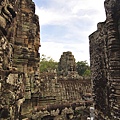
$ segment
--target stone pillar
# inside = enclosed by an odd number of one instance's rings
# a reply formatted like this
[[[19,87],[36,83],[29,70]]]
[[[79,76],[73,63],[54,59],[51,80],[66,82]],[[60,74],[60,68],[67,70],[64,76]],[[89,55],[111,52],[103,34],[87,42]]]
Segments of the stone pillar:
[[[120,1],[118,0],[105,0],[105,4],[106,18],[105,22],[101,23],[98,23],[98,29],[94,33],[89,36],[90,42],[90,55],[91,73],[91,77],[93,85],[93,92],[94,96],[95,108],[97,110],[97,114],[105,119],[109,118],[110,119],[116,119],[116,120],[120,118],[119,114],[120,104],[119,100],[120,98],[120,89],[119,91],[120,83],[119,85],[120,79],[120,46],[119,21],[120,13],[119,15],[120,7]]]

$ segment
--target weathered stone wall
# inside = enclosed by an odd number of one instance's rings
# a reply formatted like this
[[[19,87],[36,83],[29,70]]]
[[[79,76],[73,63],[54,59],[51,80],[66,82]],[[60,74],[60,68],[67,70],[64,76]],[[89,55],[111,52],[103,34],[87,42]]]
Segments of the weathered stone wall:
[[[38,16],[36,15],[35,14],[35,6],[33,2],[32,1],[24,0],[18,1],[20,0],[16,1],[15,9],[17,13],[17,14],[13,22],[11,27],[9,28],[8,35],[7,35],[11,42],[13,42],[14,46],[13,62],[13,66],[19,71],[24,73],[26,81],[26,84],[28,87],[26,94],[26,99],[31,99],[31,95],[30,91],[31,91],[29,87],[31,82],[35,82],[34,80],[36,79],[37,81],[37,76],[39,76],[39,66],[40,56],[38,52],[40,44],[40,33]]]
[[[64,76],[63,78],[59,78],[56,73],[48,72],[49,73],[45,72],[47,73],[42,73],[41,76],[41,87],[40,85],[42,96],[41,94],[42,99],[44,99],[45,101],[45,99],[49,101],[49,100],[53,100],[54,101],[50,103],[58,103],[56,102],[60,103],[68,101],[71,102],[79,100],[83,101],[86,100],[91,100],[92,102],[91,95],[92,91],[91,87],[91,83],[90,79],[80,78],[82,79],[74,79],[73,81],[73,78],[69,79],[71,78],[64,79]]]
[[[52,106],[54,110],[53,110],[55,113],[56,109],[58,109],[60,110],[62,106],[63,110],[64,108],[64,104],[65,106],[67,105],[71,106],[74,104],[78,105],[78,109],[80,110],[76,111],[75,109],[72,109],[74,113],[71,114],[74,118],[75,119],[71,118],[72,120],[77,119],[76,114],[80,117],[77,118],[79,119],[84,116],[84,119],[87,119],[84,110],[85,112],[87,107],[87,116],[89,116],[89,107],[92,106],[93,100],[92,102],[92,98],[91,91],[92,93],[91,84],[90,78],[84,78],[78,75],[77,71],[76,70],[76,66],[75,59],[71,52],[64,52],[60,59],[58,71],[59,73],[58,75],[56,70],[50,70],[47,72],[41,73],[40,75],[41,81],[41,85],[40,87],[42,95],[41,94],[40,104],[41,108],[43,105],[43,107],[47,105],[47,106]],[[67,119],[65,113],[62,117],[62,113],[60,112],[59,115],[53,116],[52,116],[50,112],[46,112],[49,114],[45,116],[44,115],[43,119],[50,119],[50,117],[52,117],[51,119],[59,119],[57,118]],[[50,107],[49,111],[50,110],[52,113],[52,108]],[[39,113],[41,111],[38,111],[38,115]],[[35,112],[35,116],[37,116],[36,114]],[[69,116],[68,114],[67,116]],[[81,104],[83,105],[80,105]]]
[[[58,71],[54,70],[49,71],[47,72],[41,73],[41,77],[40,75],[41,81],[41,88],[40,86],[42,93],[42,97],[47,99],[50,100],[50,99],[55,101],[53,102],[63,102],[67,101],[72,102],[78,100],[85,101],[83,100],[91,99],[91,83],[90,78],[84,78],[77,73],[76,69],[76,65],[74,55],[71,54],[73,53],[69,51],[67,52],[63,52],[63,56],[62,54],[59,62],[58,65]]]
[[[75,81],[68,79],[69,80],[64,80],[64,79],[62,80],[58,80],[59,85],[60,87],[59,89],[60,99],[62,102],[67,101],[71,102],[79,100],[80,101],[89,100],[87,101],[92,100],[91,97],[91,92],[92,92],[90,79],[85,79],[73,80]]]
[[[77,101],[76,107],[82,106],[82,109],[86,108],[92,104],[92,100],[89,101],[87,98],[89,95],[85,94],[91,92],[90,81],[85,80],[78,75],[76,71],[76,66],[74,57],[71,52],[64,53],[63,57],[63,61],[61,60],[62,64],[58,67],[63,71],[61,72],[64,77],[61,81],[61,76],[58,82],[57,75],[55,71],[51,74],[52,73],[47,73],[40,77],[39,72],[39,67],[40,57],[38,52],[40,44],[40,36],[39,23],[38,17],[35,13],[35,6],[32,0],[0,0],[0,40],[1,38],[0,45],[0,119],[8,119],[15,120],[19,119],[20,120],[25,118],[32,119],[47,117],[47,116],[52,117],[53,115],[59,117],[59,113],[63,119],[63,115],[65,119],[67,116],[72,117],[75,107],[71,108],[73,100]],[[48,112],[44,110],[44,104],[49,106]],[[66,105],[69,103],[62,104],[67,101],[72,103],[68,106]],[[55,109],[54,103],[59,104]],[[43,107],[42,111],[36,108]],[[61,111],[56,111],[56,109],[61,109]],[[64,59],[66,62],[65,67],[64,64]],[[65,71],[65,77],[64,73]]]
[[[119,22],[120,12],[119,14],[120,8],[120,1],[118,0],[106,0],[105,3],[106,18],[105,22],[98,23],[97,27],[97,31],[96,31],[89,36],[90,42],[90,54],[91,74],[92,72],[91,77],[93,84],[93,90],[95,105],[96,110],[96,114],[98,114],[98,118],[99,120],[101,115],[103,117],[100,119],[116,119],[116,120],[120,119],[120,112],[119,114],[120,106],[120,39],[119,26]]]
[[[9,80],[8,77],[10,74],[11,73],[15,75],[17,74],[18,75],[15,71],[15,70],[12,65],[13,48],[13,44],[11,43],[7,37],[7,33],[13,21],[13,19],[16,15],[15,10],[14,12],[13,5],[7,0],[1,0],[0,3],[0,87],[0,119],[4,118],[5,119],[9,119],[7,118],[14,119],[15,119],[19,117],[19,115],[20,109],[18,109],[16,97],[17,97],[17,94],[14,93],[17,91],[16,88],[18,86],[14,86],[11,84],[9,84]]]
[[[21,119],[21,113],[23,114],[27,113],[32,109],[33,105],[38,103],[37,100],[39,97],[40,93],[39,84],[40,86],[39,71],[39,65],[40,57],[38,52],[40,44],[39,26],[39,22],[38,18],[35,14],[35,6],[32,0],[1,0],[0,3],[0,40],[1,38],[0,45],[0,119],[4,118],[7,119]],[[24,105],[21,107],[22,103]],[[29,105],[27,104],[30,103]]]

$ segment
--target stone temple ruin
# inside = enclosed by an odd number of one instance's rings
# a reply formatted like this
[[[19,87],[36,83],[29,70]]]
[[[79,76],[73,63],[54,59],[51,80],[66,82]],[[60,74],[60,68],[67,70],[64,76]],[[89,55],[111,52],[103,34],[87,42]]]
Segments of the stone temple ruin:
[[[90,79],[86,79],[79,76],[75,70],[76,66],[74,57],[71,52],[63,53],[64,58],[62,56],[59,64],[60,70],[60,75],[57,75],[55,70],[42,74],[40,74],[39,70],[40,56],[38,52],[40,45],[40,37],[39,20],[37,15],[35,15],[35,4],[30,0],[0,0],[0,120],[39,120],[56,120],[60,119],[65,120],[80,118],[84,120],[89,114],[89,108],[92,104],[92,99],[90,98],[91,94],[91,87]],[[66,68],[62,67],[62,60],[66,60]],[[64,69],[66,72],[64,76],[63,73]],[[65,77],[60,77],[62,75]]]
[[[60,70],[59,74],[63,76],[65,76],[70,75],[68,74],[73,72],[71,71],[75,72],[76,70],[76,65],[74,55],[73,57],[72,52],[68,51],[69,52],[63,52],[63,55],[61,55],[60,61],[58,66],[59,72]]]
[[[67,79],[83,79],[83,78],[81,75],[80,77],[77,71],[77,66],[75,60],[74,55],[72,55],[72,52],[68,51],[67,52],[63,52],[63,54],[62,54],[58,64],[58,76],[60,80],[60,78],[64,79],[62,78]]]
[[[106,16],[106,20],[97,24],[97,30],[89,36],[90,42],[90,55],[91,73],[91,78],[93,85],[93,92],[95,108],[95,113],[97,117],[96,119],[101,120],[120,120],[120,0],[105,0],[104,4],[105,8]]]
[[[60,59],[59,66],[59,74],[57,74],[56,70],[52,70],[41,74],[39,70],[40,56],[38,51],[40,46],[40,37],[39,20],[37,15],[35,15],[35,4],[30,0],[0,0],[0,120],[61,120],[78,120],[76,119],[86,120],[90,114],[89,110],[90,106],[93,106],[93,102],[91,98],[91,85],[90,78],[84,78],[78,75],[76,68],[75,59],[71,52],[64,52]],[[98,29],[93,33],[89,36],[90,42],[90,51],[91,77],[93,90],[93,94],[95,111],[95,119],[100,120],[120,120],[120,39],[119,41],[120,33],[120,17],[119,13],[120,9],[120,0],[105,0],[106,21],[97,24]]]
[[[21,110],[21,106],[24,101],[28,101],[25,104],[29,105],[29,100],[33,100],[36,101],[36,100],[39,96],[39,87],[40,83],[39,78],[39,63],[40,59],[38,51],[40,45],[39,38],[39,26],[38,17],[34,14],[35,12],[35,7],[34,3],[30,0],[0,0],[0,53],[0,118],[15,120],[20,119]]]
[[[47,105],[50,103],[52,103],[52,107],[53,107],[60,105],[58,108],[61,109],[62,106],[64,108],[65,106],[72,107],[72,112],[75,112],[73,107],[75,104],[76,108],[74,109],[78,110],[76,109],[83,111],[87,110],[87,112],[83,114],[80,118],[84,120],[85,118],[86,120],[88,115],[89,117],[89,108],[92,104],[93,102],[91,96],[92,89],[91,88],[91,83],[90,78],[84,78],[81,76],[79,76],[76,70],[75,58],[74,57],[72,54],[73,53],[69,51],[67,52],[63,52],[63,54],[61,56],[58,67],[58,76],[56,70],[52,70],[48,72],[42,73],[40,74],[41,82],[41,91],[42,93],[40,101],[41,101],[42,105],[45,101]],[[89,106],[88,107],[84,107],[87,106]],[[69,114],[71,114],[70,112]]]

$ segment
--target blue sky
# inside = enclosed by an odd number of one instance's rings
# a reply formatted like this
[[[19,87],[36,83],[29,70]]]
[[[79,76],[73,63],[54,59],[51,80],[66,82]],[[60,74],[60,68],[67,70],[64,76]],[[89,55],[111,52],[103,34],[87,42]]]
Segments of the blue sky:
[[[89,41],[88,36],[97,29],[97,23],[105,21],[105,19],[104,0],[55,0],[33,0],[34,3],[35,1],[36,9],[36,13],[39,17],[40,25],[40,34],[41,40],[40,54],[46,54],[44,55],[52,57],[55,61],[59,61],[60,57],[61,56],[63,52],[70,51],[72,52],[76,60],[76,62],[78,61],[82,61],[87,60],[89,64]]]

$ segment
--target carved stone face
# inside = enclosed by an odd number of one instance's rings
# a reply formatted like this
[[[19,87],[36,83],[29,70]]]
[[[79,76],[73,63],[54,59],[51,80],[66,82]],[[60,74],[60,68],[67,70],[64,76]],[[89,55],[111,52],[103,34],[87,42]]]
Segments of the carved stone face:
[[[12,20],[16,15],[15,10],[14,12],[13,7],[11,3],[10,4],[8,0],[3,0],[5,1],[1,0],[0,1],[0,26],[1,30],[5,36],[6,34],[6,30],[5,29],[8,23],[9,25],[12,21]]]
[[[106,11],[107,12],[111,11],[115,6],[116,0],[105,0],[104,4]]]

